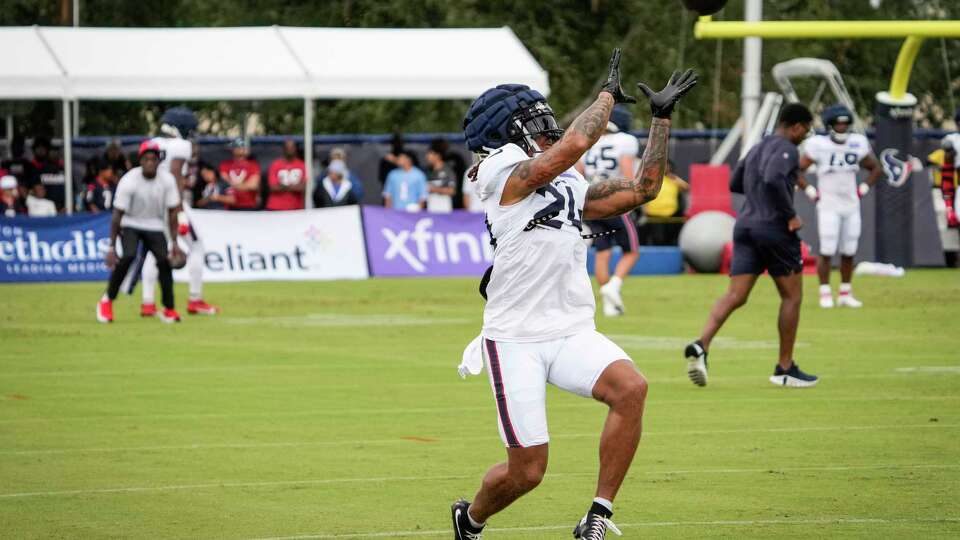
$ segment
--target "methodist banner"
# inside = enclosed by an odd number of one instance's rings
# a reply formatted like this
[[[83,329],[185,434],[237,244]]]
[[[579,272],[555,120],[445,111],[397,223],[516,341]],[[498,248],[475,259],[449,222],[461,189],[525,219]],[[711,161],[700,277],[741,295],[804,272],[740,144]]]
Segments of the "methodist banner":
[[[376,277],[383,276],[481,276],[493,260],[493,252],[482,214],[457,211],[447,214],[409,213],[371,206],[363,206],[363,217],[367,250],[372,275]]]
[[[245,212],[205,210],[189,210],[190,220],[204,246],[204,281],[225,282],[255,280],[308,280],[363,279],[368,277],[359,206],[350,206],[318,210]],[[174,273],[178,281],[187,281],[186,268]]]
[[[107,279],[109,272],[104,263],[104,258],[109,246],[110,213],[42,218],[17,217],[13,218],[0,218],[0,282],[86,281]]]

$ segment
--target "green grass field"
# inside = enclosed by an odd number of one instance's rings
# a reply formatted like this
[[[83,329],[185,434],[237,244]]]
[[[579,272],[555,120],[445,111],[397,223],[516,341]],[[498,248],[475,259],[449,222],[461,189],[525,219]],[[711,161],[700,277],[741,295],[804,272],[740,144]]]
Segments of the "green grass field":
[[[482,306],[473,280],[379,280],[356,282],[209,285],[206,297],[225,308],[218,318],[189,318],[177,326],[138,318],[136,299],[120,298],[114,325],[96,325],[93,315],[102,284],[0,286],[0,538],[449,538],[449,505],[457,496],[472,496],[486,467],[503,458],[493,398],[485,376],[459,380],[455,368],[465,344],[478,333]],[[955,271],[912,271],[905,279],[861,278],[855,285],[865,309],[822,311],[816,305],[814,281],[807,280],[797,359],[804,369],[822,376],[820,386],[806,390],[777,389],[767,381],[776,357],[775,291],[764,278],[749,304],[731,318],[712,351],[710,386],[697,389],[686,380],[681,346],[698,333],[710,305],[727,284],[721,276],[634,278],[624,287],[629,315],[598,324],[630,353],[651,383],[643,441],[617,502],[615,520],[628,538],[960,538],[960,357],[957,344],[960,277]],[[542,486],[491,521],[486,539],[567,538],[593,497],[598,435],[606,410],[599,404],[550,389],[548,405],[552,442],[549,472]]]

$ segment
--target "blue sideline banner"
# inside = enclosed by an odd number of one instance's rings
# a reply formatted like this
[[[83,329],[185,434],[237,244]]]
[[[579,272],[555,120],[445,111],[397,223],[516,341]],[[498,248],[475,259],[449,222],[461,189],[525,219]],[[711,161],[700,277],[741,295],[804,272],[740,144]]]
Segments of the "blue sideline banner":
[[[110,212],[95,214],[86,214],[45,218],[30,218],[26,217],[0,218],[0,282],[98,281],[108,279],[109,272],[104,263],[104,258],[109,246]]]

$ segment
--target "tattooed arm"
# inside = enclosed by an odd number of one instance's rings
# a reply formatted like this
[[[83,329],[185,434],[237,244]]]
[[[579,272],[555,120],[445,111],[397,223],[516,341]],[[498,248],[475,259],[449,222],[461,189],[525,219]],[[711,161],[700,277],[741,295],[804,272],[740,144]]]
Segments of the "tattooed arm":
[[[588,189],[584,209],[584,219],[598,219],[610,217],[625,213],[656,198],[662,185],[667,160],[670,124],[670,119],[655,117],[652,122],[646,147],[635,178],[630,179],[622,178],[604,180],[593,183]]]
[[[508,205],[518,202],[552,180],[575,164],[580,158],[598,139],[604,133],[610,113],[615,103],[613,95],[607,92],[601,92],[597,99],[589,108],[579,115],[560,140],[537,157],[520,163],[516,166],[506,182],[501,199],[501,204]]]

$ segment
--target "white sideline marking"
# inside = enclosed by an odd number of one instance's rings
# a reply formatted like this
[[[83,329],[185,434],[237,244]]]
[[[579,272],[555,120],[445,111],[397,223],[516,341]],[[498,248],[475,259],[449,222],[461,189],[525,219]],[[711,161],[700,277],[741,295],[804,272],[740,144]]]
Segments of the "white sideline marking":
[[[248,325],[270,324],[287,327],[360,327],[442,325],[455,325],[476,322],[476,319],[466,318],[451,318],[421,317],[399,314],[372,314],[368,315],[321,313],[314,313],[301,316],[245,317],[235,317],[221,318],[220,320],[229,324]]]
[[[607,336],[621,346],[636,349],[659,350],[673,350],[682,351],[686,345],[692,340],[688,337],[647,336],[630,334],[611,334]],[[711,343],[711,348],[744,350],[745,349],[779,349],[779,342],[770,340],[744,340],[728,337],[717,337]],[[808,347],[810,343],[798,341],[794,347]]]
[[[219,488],[262,487],[333,484],[342,483],[368,483],[413,481],[414,482],[474,479],[476,475],[449,475],[443,476],[362,477],[358,478],[320,479],[255,482],[227,482],[158,486],[148,486],[52,491],[0,493],[0,499],[49,496],[124,493],[153,492],[210,489]],[[809,472],[829,471],[833,472],[867,470],[928,469],[960,469],[960,464],[886,464],[884,465],[804,467],[698,469],[657,471],[647,471],[629,474],[627,478],[634,478],[639,475],[651,476],[668,475],[730,474]],[[557,473],[546,473],[547,478],[578,477],[595,477],[596,471],[589,472]]]
[[[872,524],[929,523],[954,523],[960,521],[959,517],[925,518],[855,518],[848,518],[778,519],[760,520],[675,521],[643,522],[618,524],[619,528],[712,526],[733,527],[768,525],[849,525]],[[300,535],[256,538],[252,540],[295,540],[318,539],[359,538],[380,538],[414,536],[449,536],[452,530],[432,530],[430,531],[398,531],[366,533],[318,534],[304,534]],[[569,525],[489,528],[490,532],[522,532],[568,530],[573,528]]]
[[[894,369],[895,372],[900,373],[960,373],[960,366],[917,366],[915,367],[903,367]]]
[[[189,450],[230,449],[251,449],[380,445],[403,444],[407,445],[456,443],[492,440],[491,436],[461,437],[448,439],[438,438],[434,441],[424,443],[405,439],[399,436],[388,439],[363,439],[332,441],[303,441],[260,443],[234,443],[167,445],[128,447],[100,447],[53,449],[36,449],[22,450],[6,449],[0,450],[0,455],[41,455],[79,453],[110,453],[133,452]],[[960,424],[927,423],[908,425],[897,424],[889,425],[855,426],[829,426],[770,428],[754,428],[718,430],[646,431],[643,436],[679,436],[754,433],[776,433],[850,431],[870,431],[896,429],[960,428]],[[558,434],[550,435],[554,439],[599,438],[598,433]]]

